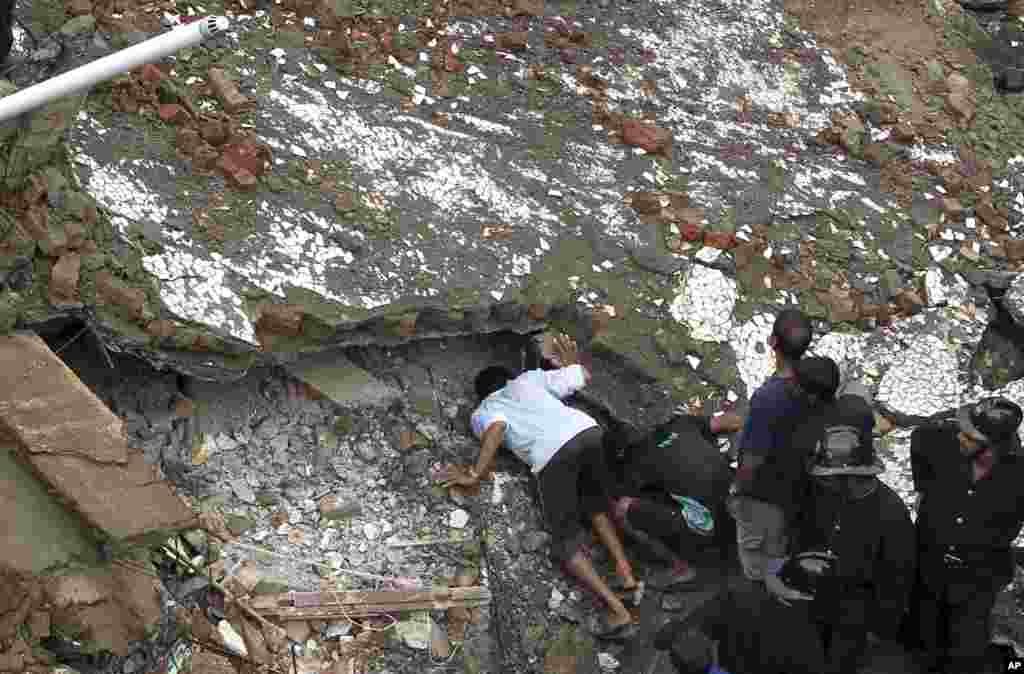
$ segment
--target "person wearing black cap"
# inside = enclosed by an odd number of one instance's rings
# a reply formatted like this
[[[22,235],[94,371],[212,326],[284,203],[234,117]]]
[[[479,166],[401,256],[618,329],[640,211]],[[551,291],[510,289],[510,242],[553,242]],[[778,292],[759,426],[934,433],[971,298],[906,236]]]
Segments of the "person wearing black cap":
[[[918,494],[917,541],[919,558],[918,599],[916,607],[918,635],[926,652],[926,665],[934,672],[980,674],[985,671],[991,612],[998,592],[1012,579],[1013,565],[1011,546],[1024,521],[1024,464],[1012,450],[1019,445],[1018,431],[1022,420],[1021,407],[1006,398],[994,397],[960,408],[956,418],[916,428],[911,437],[911,458],[914,486]]]
[[[793,449],[806,457],[808,481],[794,529],[795,556],[788,559],[779,576],[781,583],[814,598],[809,607],[809,618],[818,625],[827,659],[826,672],[853,674],[866,650],[869,630],[881,638],[894,642],[898,640],[914,579],[915,565],[913,526],[907,507],[893,490],[876,477],[884,471],[876,456],[872,434],[874,423],[873,411],[862,396],[850,394],[834,397],[840,380],[838,366],[830,358],[806,358],[796,367],[796,383],[812,398],[811,411],[792,436]]]

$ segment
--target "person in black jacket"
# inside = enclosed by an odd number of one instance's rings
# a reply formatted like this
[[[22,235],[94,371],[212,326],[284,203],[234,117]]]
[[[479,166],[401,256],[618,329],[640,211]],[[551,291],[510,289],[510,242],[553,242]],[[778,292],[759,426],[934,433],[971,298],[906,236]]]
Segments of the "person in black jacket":
[[[1013,565],[1011,546],[1024,521],[1024,462],[1011,451],[1019,444],[1017,436],[1022,418],[1021,408],[1011,401],[997,396],[961,408],[955,419],[916,428],[911,437],[911,456],[914,485],[918,495],[917,541],[919,558],[917,616],[918,634],[927,653],[928,671],[979,674],[987,670],[986,651],[990,634],[990,615],[997,593],[1012,579]]]
[[[915,551],[912,522],[907,507],[893,490],[876,478],[884,469],[876,459],[872,435],[875,416],[864,397],[846,394],[831,400],[839,383],[838,367],[828,358],[807,358],[797,368],[797,379],[801,388],[829,402],[814,409],[797,428],[792,439],[793,449],[809,454],[806,498],[795,526],[794,536],[799,554],[789,560],[780,577],[784,584],[806,587],[807,576],[816,577],[810,614],[819,627],[830,673],[852,674],[866,651],[869,631],[884,639],[895,642],[899,637],[915,575]]]

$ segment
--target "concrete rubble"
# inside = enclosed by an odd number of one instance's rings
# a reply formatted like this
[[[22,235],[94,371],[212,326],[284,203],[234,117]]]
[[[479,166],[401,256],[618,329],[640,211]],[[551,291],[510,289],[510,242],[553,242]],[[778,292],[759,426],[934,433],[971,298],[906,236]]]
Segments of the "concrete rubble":
[[[229,671],[255,663],[304,672],[419,672],[444,664],[470,672],[654,671],[650,654],[616,645],[600,652],[583,625],[594,604],[553,568],[528,472],[506,456],[477,493],[444,492],[432,478],[443,465],[468,463],[477,450],[467,428],[473,373],[496,359],[517,370],[532,362],[525,334],[566,325],[595,354],[595,380],[579,403],[603,421],[639,435],[683,404],[695,412],[740,405],[773,367],[764,346],[775,306],[799,301],[823,333],[812,352],[831,356],[876,396],[886,481],[910,502],[909,429],[922,420],[995,392],[1024,403],[1023,158],[980,156],[962,140],[973,130],[1002,149],[1021,146],[1004,112],[971,68],[928,61],[908,83],[891,64],[857,64],[788,18],[778,0],[643,4],[643,13],[598,2],[563,17],[541,3],[517,0],[506,7],[408,7],[403,19],[341,16],[323,2],[177,4],[151,13],[120,3],[75,1],[36,45],[18,28],[15,52],[30,57],[4,92],[45,75],[51,49],[63,70],[209,11],[232,18],[230,34],[30,115],[20,127],[1,128],[0,329],[39,329],[0,337],[0,369],[19,383],[0,392],[0,444],[18,448],[18,480],[0,481],[0,502],[29,504],[50,523],[33,549],[19,551],[13,534],[4,560],[30,575],[90,554],[99,572],[61,573],[50,582],[13,574],[0,604],[0,671],[50,670],[36,643],[51,634],[73,655],[84,641],[117,655],[95,671]],[[232,600],[299,592],[478,586],[493,592],[493,604],[383,617],[267,623]],[[156,570],[147,557],[106,569],[103,559],[156,533],[162,562]],[[999,633],[1022,644],[1015,593],[1000,597]],[[652,620],[689,609],[697,599],[666,594]],[[901,96],[927,90],[935,110],[918,120]],[[959,10],[939,1],[940,19],[959,27]],[[60,501],[25,486],[32,478],[53,488]],[[106,547],[98,547],[85,530],[106,532]],[[179,638],[182,625],[204,646]]]

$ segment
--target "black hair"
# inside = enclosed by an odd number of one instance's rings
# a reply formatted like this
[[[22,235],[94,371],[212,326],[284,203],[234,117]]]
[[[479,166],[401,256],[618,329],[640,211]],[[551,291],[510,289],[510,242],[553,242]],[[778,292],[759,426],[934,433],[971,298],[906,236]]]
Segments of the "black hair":
[[[777,316],[773,326],[772,334],[777,340],[776,348],[780,351],[785,358],[794,363],[802,357],[811,343],[813,335],[813,327],[808,317],[801,311],[797,309],[784,309]]]
[[[490,366],[480,371],[477,375],[474,382],[474,386],[477,397],[481,401],[502,388],[513,378],[513,374],[509,369],[502,366]]]
[[[824,402],[829,402],[833,401],[840,384],[841,375],[838,366],[830,357],[808,357],[800,360],[794,367],[796,382],[812,407]]]

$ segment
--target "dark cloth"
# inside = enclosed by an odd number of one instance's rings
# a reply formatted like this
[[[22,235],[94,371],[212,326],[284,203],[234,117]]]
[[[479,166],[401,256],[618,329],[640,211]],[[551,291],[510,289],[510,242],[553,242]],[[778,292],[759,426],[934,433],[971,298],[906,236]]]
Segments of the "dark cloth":
[[[922,583],[915,607],[918,623],[918,633],[929,665],[938,665],[950,674],[984,674],[986,668],[996,664],[989,649],[991,610],[995,602],[997,590],[988,590],[966,597],[959,594],[952,598],[948,591],[939,594]]]
[[[712,537],[701,535],[689,527],[679,505],[670,505],[665,502],[641,499],[631,505],[626,515],[627,525],[631,528],[645,533],[662,541],[672,550],[677,552],[688,551],[708,546],[716,540]]]
[[[627,449],[623,468],[624,482],[630,491],[655,489],[700,500],[706,507],[713,508],[714,504],[723,502],[731,479],[728,460],[718,449],[707,417],[687,415],[676,417],[661,426]]]
[[[796,529],[796,549],[801,552],[831,550],[837,557],[834,585],[826,585],[815,600],[821,615],[829,615],[830,607],[837,606],[852,593],[865,592],[872,598],[868,619],[872,631],[886,638],[897,639],[915,580],[916,562],[914,527],[906,507],[898,495],[887,485],[875,479],[876,487],[872,493],[860,499],[850,500],[839,493],[814,485],[810,494],[811,501],[804,507]]]
[[[732,674],[820,674],[826,669],[820,637],[806,607],[797,602],[791,607],[784,606],[768,595],[761,584],[745,583],[705,603],[684,621],[685,625],[698,628],[718,643],[719,666]]]
[[[973,481],[971,461],[962,455],[957,437],[957,427],[947,422],[917,428],[911,436],[911,461],[915,490],[923,494],[916,525],[921,580],[934,592],[968,595],[1004,586],[1012,579],[1013,565],[1011,547],[1024,521],[1024,462],[1016,455],[1000,455],[988,476],[977,482]]]
[[[826,428],[834,426],[852,426],[861,430],[861,443],[869,444],[873,442],[874,416],[859,396],[844,394],[831,403],[810,408],[805,416],[797,422],[790,438],[790,449],[786,463],[779,468],[780,474],[775,478],[781,483],[789,484],[792,490],[786,493],[786,508],[791,520],[795,520],[813,488],[806,471],[807,460],[813,455]]]
[[[14,0],[0,0],[0,65],[5,61],[13,45],[13,27],[14,19],[13,15],[14,5]]]
[[[875,603],[873,594],[870,588],[851,588],[845,589],[841,595],[826,597],[817,596],[811,604],[811,615],[818,628],[825,656],[826,664],[824,671],[830,674],[855,674],[865,654],[867,646],[867,635]]]
[[[800,479],[804,469],[803,457],[792,450],[791,437],[798,423],[802,421],[806,412],[806,403],[804,397],[792,381],[774,375],[756,390],[750,401],[750,407],[739,442],[739,462],[742,467],[746,455],[760,456],[763,462],[753,472],[752,479],[739,487],[743,495],[780,506],[788,512],[792,508]]]
[[[542,509],[552,537],[551,554],[559,562],[570,560],[583,544],[586,532],[580,523],[586,518],[609,511],[613,482],[605,460],[602,429],[593,426],[575,436],[558,450],[556,454],[538,474],[538,488]]]

